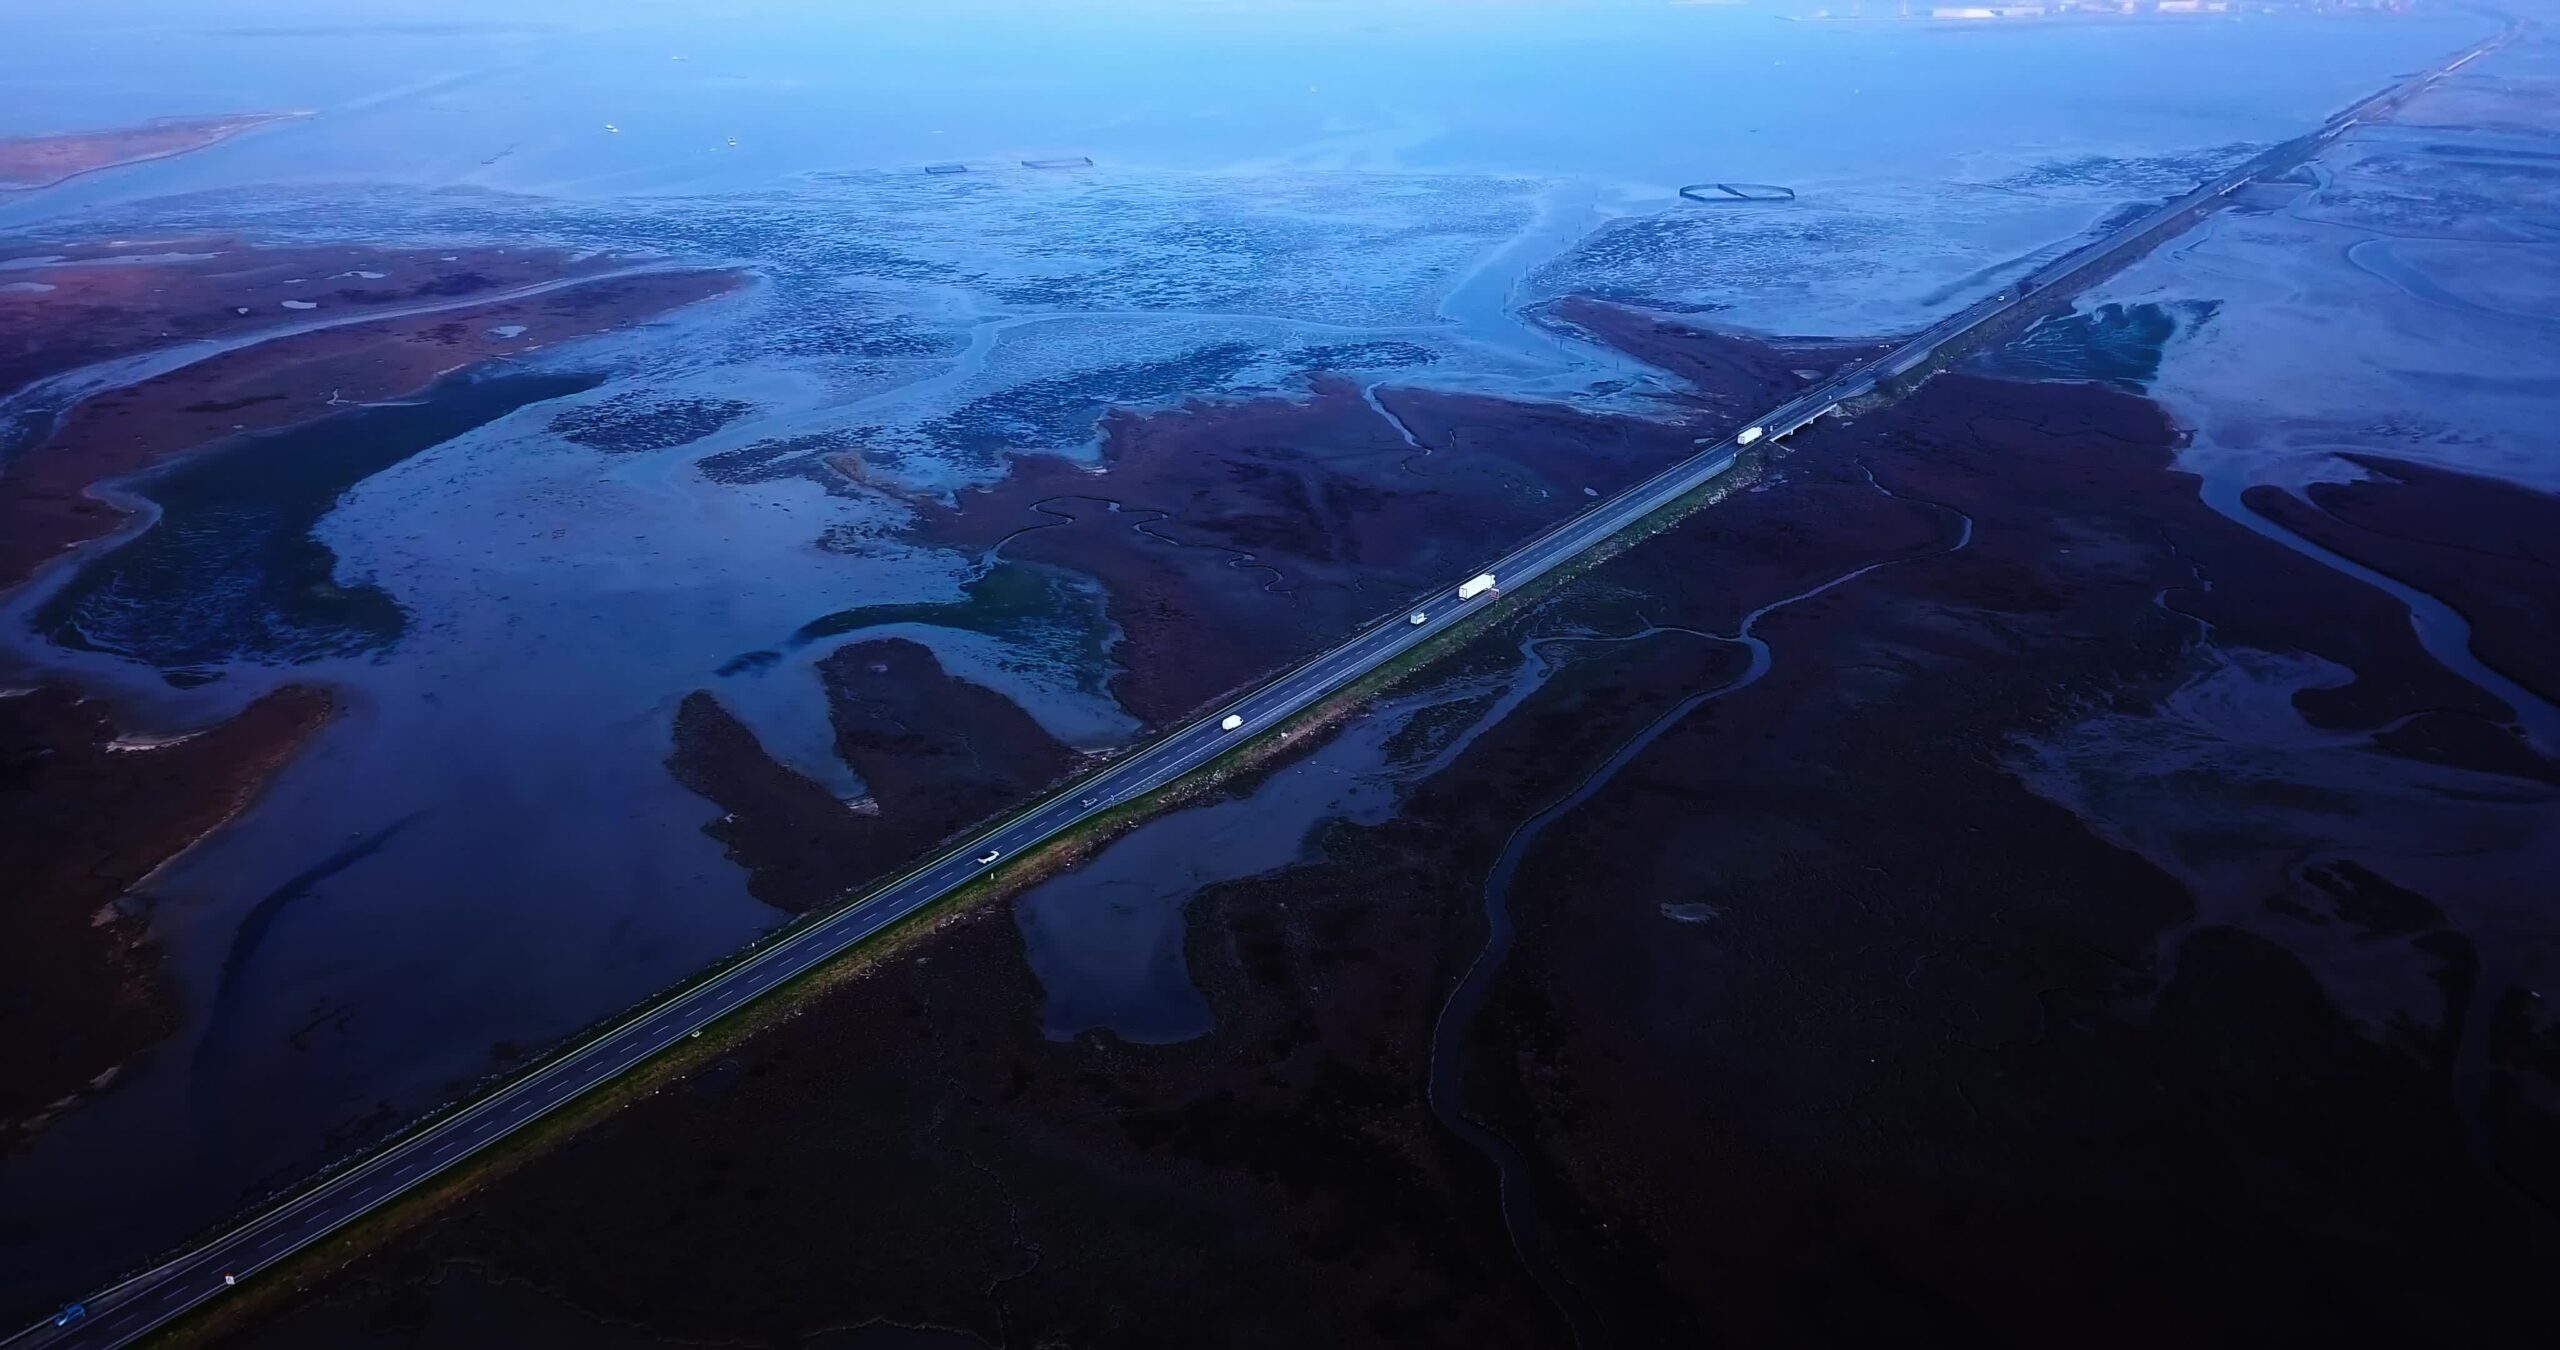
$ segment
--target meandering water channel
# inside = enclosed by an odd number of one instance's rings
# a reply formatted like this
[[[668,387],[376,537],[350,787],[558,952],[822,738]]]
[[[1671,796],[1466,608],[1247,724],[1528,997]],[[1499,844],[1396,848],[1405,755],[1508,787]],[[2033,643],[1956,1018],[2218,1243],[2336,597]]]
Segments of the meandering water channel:
[[[1510,905],[1511,889],[1526,858],[1550,830],[1613,783],[1620,773],[1699,708],[1757,683],[1772,666],[1771,650],[1755,629],[1770,614],[1825,593],[1906,558],[1887,558],[1864,564],[1749,611],[1730,635],[1648,624],[1637,632],[1610,640],[1629,641],[1674,634],[1744,647],[1749,660],[1744,670],[1728,680],[1689,695],[1644,726],[1564,794],[1514,828],[1483,884],[1484,944],[1445,1001],[1434,1027],[1428,1082],[1429,1102],[1442,1123],[1492,1163],[1499,1177],[1500,1207],[1509,1236],[1523,1265],[1571,1329],[1578,1346],[1604,1342],[1597,1314],[1576,1288],[1538,1215],[1525,1154],[1464,1104],[1464,1046],[1467,1037],[1516,941],[1516,924]],[[1970,545],[1974,530],[1970,515],[1941,506],[1959,519],[1960,529],[1953,543],[1924,557],[1952,554]],[[1908,501],[1876,481],[1870,472],[1867,479],[1879,492]]]

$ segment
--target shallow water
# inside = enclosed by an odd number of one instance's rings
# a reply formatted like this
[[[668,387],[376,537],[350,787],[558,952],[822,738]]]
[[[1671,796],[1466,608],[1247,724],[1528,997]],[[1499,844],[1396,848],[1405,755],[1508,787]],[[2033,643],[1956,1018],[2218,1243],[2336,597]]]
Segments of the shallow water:
[[[2293,135],[2401,68],[2480,31],[2468,16],[1980,30],[1782,23],[1765,9],[1650,5],[1011,6],[780,5],[723,12],[439,5],[367,11],[275,0],[242,6],[38,7],[0,48],[0,133],[239,109],[311,107],[322,115],[0,204],[0,229],[139,237],[183,230],[646,250],[752,266],[759,285],[666,323],[535,357],[538,378],[605,377],[601,387],[484,422],[334,492],[307,541],[336,559],[325,584],[379,588],[405,618],[395,641],[359,652],[152,650],[71,650],[37,640],[34,591],[7,600],[8,679],[54,672],[118,694],[149,732],[201,724],[289,677],[337,685],[349,710],[247,815],[145,888],[186,1005],[180,1033],[0,1171],[0,1302],[69,1288],[218,1214],[256,1187],[677,976],[775,922],[698,828],[717,812],[666,777],[669,717],[686,690],[716,689],[782,757],[848,797],[862,785],[832,759],[807,625],[868,606],[1080,747],[1122,742],[1137,728],[1101,691],[1118,651],[1086,614],[998,624],[969,587],[987,563],[901,545],[902,510],[803,473],[706,473],[704,460],[833,436],[925,491],[986,481],[1018,453],[1090,456],[1102,407],[1298,387],[1309,371],[1641,404],[1623,362],[1523,322],[1521,306],[1580,289],[1813,334],[1901,328],[1958,305],[2130,199],[2174,191],[2240,144]],[[557,417],[710,400],[747,406],[694,441],[614,451],[563,439]],[[1158,970],[1166,931],[1105,907],[1051,930],[1058,969]],[[1786,207],[1681,209],[1671,188],[1707,177],[1790,183],[1802,197]],[[1178,997],[1145,991],[1133,1003],[1103,992],[1052,1025],[1179,1026]],[[50,401],[202,357],[208,346],[66,375]],[[1041,155],[1091,155],[1093,169],[1024,170]],[[1294,816],[1351,809],[1311,786]],[[928,178],[916,166],[952,159],[978,170]],[[174,668],[221,678],[174,689]]]
[[[340,578],[334,556],[311,532],[347,489],[410,456],[537,402],[582,392],[598,382],[591,377],[519,375],[487,379],[450,378],[414,401],[351,410],[270,434],[247,437],[187,459],[131,488],[158,508],[154,523],[81,570],[34,617],[46,636],[61,646],[109,653],[171,671],[173,676],[235,661],[282,664],[373,652],[397,641],[406,621],[394,597],[367,581]]]
[[[1385,819],[1397,799],[1401,775],[1388,761],[1386,747],[1417,712],[1436,700],[1418,697],[1381,705],[1329,739],[1315,752],[1274,772],[1247,796],[1170,813],[1113,842],[1089,862],[1026,891],[1014,905],[1028,960],[1044,991],[1043,1031],[1061,1041],[1099,1030],[1136,1043],[1164,1043],[1190,1039],[1211,1030],[1211,1009],[1189,978],[1184,951],[1187,904],[1204,888],[1270,872],[1307,859],[1311,833],[1327,820],[1373,823]]]
[[[2209,320],[2179,324],[2162,345],[2149,389],[2193,435],[2181,465],[2199,475],[2201,499],[2234,522],[2400,601],[2430,656],[2515,709],[2517,727],[2546,752],[2560,747],[2560,709],[2490,668],[2471,652],[2469,623],[2446,602],[2303,539],[2244,505],[2248,488],[2351,480],[2364,474],[2340,452],[2394,456],[2560,491],[2560,457],[2552,456],[2549,429],[2560,414],[2560,332],[2547,301],[2560,292],[2560,245],[2535,237],[2560,201],[2560,184],[2510,152],[2517,124],[2560,128],[2526,78],[2560,73],[2560,48],[2531,42],[2501,53],[2415,107],[2409,125],[2363,129],[2314,164],[2316,186],[2260,213],[2220,218],[2107,284],[2081,304],[2079,319],[2150,306],[2183,313],[2210,306]],[[2438,123],[2443,109],[2480,110],[2506,125],[2495,131]]]
[[[1664,193],[1702,178],[1801,184],[1913,164],[1934,175],[2029,138],[2065,148],[2145,119],[2175,142],[2210,145],[2309,122],[2366,91],[2410,57],[2450,49],[2486,26],[2468,15],[2339,22],[2272,17],[2148,25],[1849,25],[1788,22],[1781,7],[1574,3],[1495,6],[1407,0],[1349,6],[1279,0],[1216,6],[1157,3],[766,4],[726,10],[717,24],[616,3],[407,5],[434,24],[403,27],[379,6],[362,25],[309,0],[228,5],[217,14],[166,0],[100,15],[26,14],[0,79],[31,96],[0,117],[0,131],[118,124],[150,115],[291,106],[323,115],[147,169],[147,191],[181,191],[242,181],[458,183],[551,195],[739,191],[806,169],[907,169],[949,161],[1000,169],[1052,154],[1161,168],[1572,174]],[[78,200],[115,200],[137,191],[131,175],[93,179]]]
[[[2342,452],[2402,458],[2560,491],[2549,429],[2560,414],[2560,342],[2548,303],[2560,284],[2560,247],[2549,228],[2560,190],[2545,164],[2560,130],[2546,92],[2560,69],[2560,47],[2532,38],[2478,64],[2406,110],[2397,125],[2363,128],[2313,166],[2316,186],[2257,212],[2220,218],[2100,288],[2083,306],[2214,303],[2211,322],[2183,327],[2166,343],[2150,391],[2194,436],[2180,457],[2206,504],[2241,526],[2399,602],[2429,656],[2513,708],[2516,729],[2546,752],[2560,745],[2560,709],[2488,667],[2470,649],[2470,624],[2446,601],[2304,539],[2246,505],[2247,490],[2362,477]],[[2449,1089],[2489,1175],[2515,1176],[2487,1125],[2493,1011],[2540,999],[2560,958],[2544,938],[2558,829],[2549,785],[2375,753],[2371,733],[2313,728],[2291,702],[2296,691],[2341,683],[2349,672],[2300,655],[2206,648],[2191,679],[2152,714],[2099,713],[2020,748],[2021,778],[2184,882],[2199,901],[2195,920],[2161,940],[2164,973],[2190,932],[2228,923],[2282,944],[2302,960],[2337,1007],[2382,1039],[2443,1034],[2454,1042]],[[2327,892],[2306,877],[2347,865],[2421,897],[2417,927],[2450,932],[2478,964],[2462,997],[2449,997],[2441,961],[2340,902],[2336,914],[2299,911]]]

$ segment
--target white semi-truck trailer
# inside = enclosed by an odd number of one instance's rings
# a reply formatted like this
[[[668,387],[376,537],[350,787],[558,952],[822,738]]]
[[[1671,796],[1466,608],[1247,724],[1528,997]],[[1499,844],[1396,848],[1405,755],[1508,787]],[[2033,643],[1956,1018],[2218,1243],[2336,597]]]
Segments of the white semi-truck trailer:
[[[1477,575],[1465,582],[1458,588],[1457,597],[1462,601],[1469,600],[1493,590],[1496,585],[1496,576],[1492,573],[1488,572]]]
[[[1738,446],[1748,446],[1759,440],[1764,436],[1765,432],[1762,426],[1755,425],[1746,428],[1737,435],[1735,439]]]

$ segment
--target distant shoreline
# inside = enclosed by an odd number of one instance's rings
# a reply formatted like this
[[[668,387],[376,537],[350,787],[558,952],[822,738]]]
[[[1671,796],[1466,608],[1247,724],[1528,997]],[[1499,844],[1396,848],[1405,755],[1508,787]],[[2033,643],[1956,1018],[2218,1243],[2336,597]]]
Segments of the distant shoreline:
[[[2123,26],[2156,23],[2191,23],[2203,20],[2238,18],[2250,13],[2266,14],[2290,12],[2266,9],[2244,10],[2235,6],[2178,10],[2125,11],[2052,9],[2039,13],[2024,12],[2035,6],[1985,5],[1935,5],[1905,13],[1855,14],[1821,13],[1778,16],[1787,22],[1854,25],[1921,25],[1957,28],[2033,25]],[[2003,13],[2010,8],[2020,12]]]
[[[201,150],[263,125],[315,115],[305,111],[162,118],[123,128],[0,139],[0,192],[37,192],[91,173],[169,158]]]

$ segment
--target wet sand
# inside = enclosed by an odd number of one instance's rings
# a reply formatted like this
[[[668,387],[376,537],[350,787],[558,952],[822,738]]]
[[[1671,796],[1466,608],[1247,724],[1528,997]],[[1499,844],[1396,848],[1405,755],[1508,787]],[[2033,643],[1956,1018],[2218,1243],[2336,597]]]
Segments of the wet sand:
[[[265,113],[196,117],[157,118],[137,126],[53,135],[0,138],[0,192],[37,190],[104,169],[171,157],[203,149],[256,127],[307,115],[298,113]]]
[[[0,843],[0,875],[9,879],[0,918],[0,997],[0,1153],[79,1095],[106,1087],[121,1064],[168,1033],[176,1019],[143,911],[126,904],[129,890],[156,868],[239,812],[330,715],[331,697],[319,690],[291,686],[260,698],[230,720],[191,733],[153,738],[124,738],[105,709],[56,684],[0,698]]]

